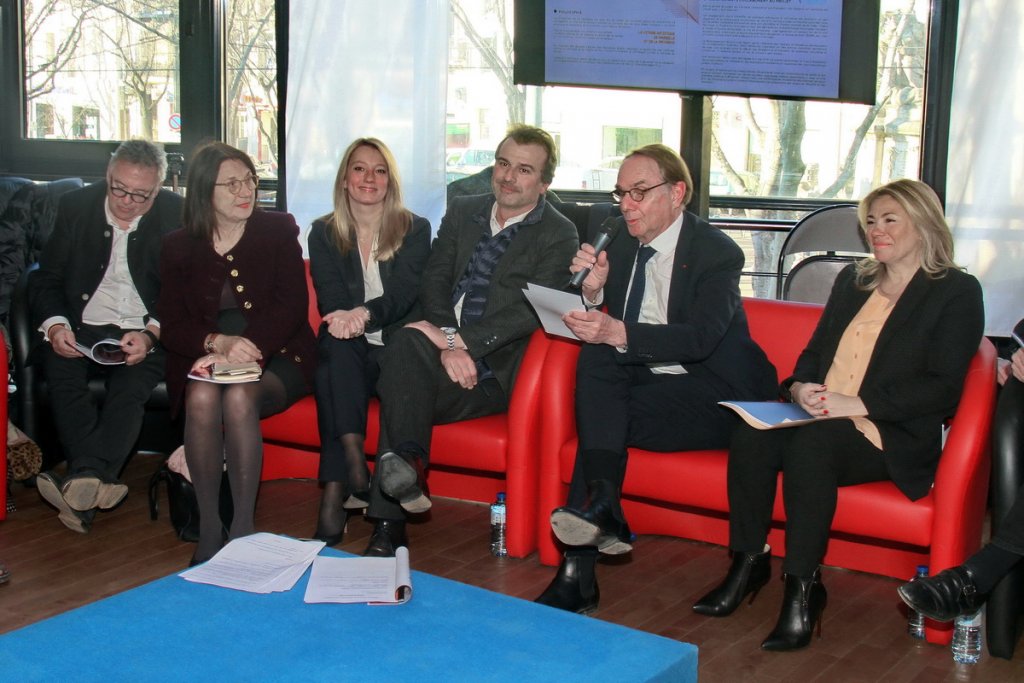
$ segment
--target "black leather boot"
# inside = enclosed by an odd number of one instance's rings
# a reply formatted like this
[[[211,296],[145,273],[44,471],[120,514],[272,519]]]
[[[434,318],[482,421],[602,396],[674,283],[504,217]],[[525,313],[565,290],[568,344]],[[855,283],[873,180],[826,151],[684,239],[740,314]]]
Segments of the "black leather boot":
[[[786,574],[784,592],[781,611],[775,627],[761,645],[762,649],[773,651],[788,651],[805,647],[809,644],[816,623],[818,628],[818,637],[821,638],[821,618],[827,602],[827,592],[820,578],[820,568],[809,578],[805,578]]]
[[[595,553],[578,553],[570,551],[565,554],[554,579],[534,602],[581,614],[590,614],[598,608],[599,592],[596,577],[595,567],[597,558]]]
[[[928,617],[939,621],[948,622],[961,615],[976,612],[985,601],[985,596],[977,592],[973,576],[965,565],[947,569],[932,577],[918,577],[898,588],[898,594],[907,605]]]
[[[374,530],[371,536],[367,548],[363,551],[363,556],[372,557],[394,557],[396,549],[401,546],[408,546],[408,542],[404,520],[386,520],[382,519],[375,522]]]
[[[770,552],[768,550],[757,554],[734,552],[731,566],[724,580],[715,588],[693,605],[694,612],[707,616],[724,617],[733,613],[748,593],[751,595],[750,602],[751,604],[761,588],[767,583],[771,575]]]
[[[555,534],[563,544],[574,547],[596,546],[601,553],[610,554],[621,554],[631,551],[632,535],[621,511],[617,488],[609,480],[596,480],[587,483],[589,498],[588,504],[581,509],[566,506],[555,509],[551,514],[550,523]]]

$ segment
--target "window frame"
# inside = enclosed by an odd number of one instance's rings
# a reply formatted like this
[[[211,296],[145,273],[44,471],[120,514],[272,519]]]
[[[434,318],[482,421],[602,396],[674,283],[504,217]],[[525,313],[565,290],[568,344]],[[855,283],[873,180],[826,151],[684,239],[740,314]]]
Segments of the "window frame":
[[[0,101],[0,173],[44,180],[77,175],[87,180],[99,179],[116,142],[103,142],[24,139],[21,135],[24,114],[21,22],[24,0],[0,0],[0,88],[15,95]],[[180,27],[179,67],[181,71],[183,119],[192,122],[182,130],[182,143],[166,145],[167,151],[188,154],[204,140],[223,138],[223,21],[225,0],[209,3],[181,2],[179,7]],[[959,0],[933,0],[929,20],[929,43],[925,77],[924,119],[919,167],[921,180],[933,186],[944,200],[952,83],[953,79]],[[697,188],[690,210],[707,217],[711,206],[760,209],[775,207],[779,199],[752,197],[717,197],[709,195],[711,110],[710,97],[680,93],[681,119],[681,154],[689,162]],[[261,188],[277,190],[277,208],[286,209],[285,118],[286,109],[289,0],[275,0],[279,91],[278,116],[279,180],[261,184]],[[607,201],[607,192],[582,190],[565,194],[579,201]],[[783,200],[788,207],[814,209],[815,200]]]
[[[22,26],[24,0],[0,0],[0,89],[14,95],[0,100],[0,174],[21,176],[36,180],[49,180],[66,177],[80,177],[88,182],[102,179],[111,153],[117,148],[118,141],[46,140],[22,137],[25,113],[24,105],[23,62],[24,48]],[[181,142],[164,144],[167,152],[184,154],[187,160],[198,145],[212,139],[223,140],[224,46],[224,19],[227,0],[211,2],[187,2],[180,0],[179,5],[179,60],[182,119],[190,123],[182,127]],[[288,0],[275,0],[278,81],[280,94],[286,92]],[[278,142],[279,158],[284,159],[284,101],[278,105]],[[261,181],[261,189],[284,189],[284,166],[281,162],[278,180]],[[284,208],[284,194],[278,190],[276,206]]]

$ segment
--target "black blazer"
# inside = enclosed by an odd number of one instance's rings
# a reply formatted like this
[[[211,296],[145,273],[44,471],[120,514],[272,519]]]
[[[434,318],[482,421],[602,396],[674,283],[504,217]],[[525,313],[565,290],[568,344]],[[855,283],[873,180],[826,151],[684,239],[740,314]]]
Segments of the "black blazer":
[[[32,318],[34,327],[40,326],[45,320],[54,316],[65,316],[76,330],[81,324],[82,312],[101,282],[110,260],[112,244],[112,228],[108,225],[105,212],[107,185],[105,180],[65,194],[60,201],[55,226],[41,255],[39,268],[32,278]],[[137,230],[129,236],[127,259],[133,282],[150,316],[155,315],[160,289],[159,262],[162,237],[181,225],[182,197],[172,192],[161,189],[149,211],[141,218]]]
[[[188,371],[194,361],[206,352],[203,346],[206,335],[216,331],[224,280],[230,280],[239,308],[247,321],[244,335],[262,351],[264,365],[276,354],[287,356],[297,364],[311,387],[316,357],[315,340],[308,321],[308,290],[297,225],[291,214],[256,210],[246,223],[245,234],[225,257],[218,255],[209,241],[192,237],[183,230],[173,232],[165,238],[161,260],[161,275],[164,285],[158,305],[162,344],[167,352],[167,385],[173,411],[180,405]]]
[[[977,351],[983,334],[984,318],[982,288],[974,277],[958,270],[949,270],[942,278],[933,278],[920,269],[905,289],[880,332],[863,379],[859,395],[881,435],[885,462],[892,481],[913,501],[925,495],[932,484],[941,452],[940,426],[956,409],[969,363]],[[798,359],[793,375],[782,384],[786,388],[795,381],[823,383],[844,331],[871,294],[856,287],[853,265],[840,272],[813,337]]]
[[[472,357],[485,359],[506,394],[510,394],[518,368],[532,332],[540,326],[539,321],[522,291],[529,282],[560,289],[568,284],[570,263],[578,248],[578,234],[574,224],[541,197],[533,210],[527,215],[513,240],[497,265],[491,281],[483,318],[463,328],[455,318],[451,297],[454,287],[464,272],[483,230],[489,227],[491,208],[495,201],[493,194],[453,198],[443,219],[432,249],[420,288],[420,300],[426,320],[435,325],[457,327]]]
[[[354,248],[344,255],[339,252],[330,230],[325,222],[319,219],[314,222],[308,237],[308,246],[311,276],[316,292],[318,309],[321,316],[336,310],[350,310],[361,305],[366,306],[372,317],[366,332],[372,332],[383,329],[385,344],[391,331],[405,322],[416,301],[421,276],[430,251],[430,224],[427,219],[413,215],[412,224],[400,247],[390,260],[378,262],[384,295],[365,302],[362,266],[358,250]]]
[[[761,348],[751,339],[739,291],[739,280],[744,261],[744,254],[731,238],[690,212],[684,212],[682,227],[676,247],[667,308],[668,323],[663,325],[631,322],[626,323],[627,351],[614,357],[622,364],[642,364],[667,361],[678,362],[690,371],[709,373],[729,387],[736,399],[766,399],[776,395],[776,371]],[[619,320],[623,315],[626,296],[639,242],[623,226],[607,249],[610,269],[604,292],[608,313]]]

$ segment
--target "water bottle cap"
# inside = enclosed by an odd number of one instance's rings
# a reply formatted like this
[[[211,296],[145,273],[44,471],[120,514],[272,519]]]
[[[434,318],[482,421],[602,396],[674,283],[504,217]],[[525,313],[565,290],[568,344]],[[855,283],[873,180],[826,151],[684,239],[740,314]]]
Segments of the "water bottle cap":
[[[917,574],[922,575],[927,575],[929,569],[928,565],[920,564],[922,565],[917,565]]]
[[[500,501],[504,501],[506,497],[506,493],[504,492],[499,492],[497,495],[497,500]]]

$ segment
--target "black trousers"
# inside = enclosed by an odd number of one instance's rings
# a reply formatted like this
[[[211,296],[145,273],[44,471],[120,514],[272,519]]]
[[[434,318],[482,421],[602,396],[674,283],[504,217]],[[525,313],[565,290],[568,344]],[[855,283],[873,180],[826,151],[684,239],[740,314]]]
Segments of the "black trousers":
[[[582,348],[577,365],[576,396],[576,419],[579,444],[567,505],[578,507],[586,501],[586,482],[605,478],[621,486],[627,463],[626,447],[637,447],[655,451],[671,451],[725,447],[738,420],[731,412],[717,405],[720,400],[737,399],[735,393],[719,379],[698,367],[683,375],[653,374],[647,366],[619,364],[616,359],[618,352],[612,347],[601,344],[587,344]]]
[[[416,452],[423,458],[424,466],[428,464],[432,429],[435,424],[444,424],[498,413],[507,410],[508,398],[496,380],[487,379],[468,391],[450,379],[440,362],[440,351],[423,333],[411,328],[401,328],[392,334],[381,360],[381,373],[377,388],[381,403],[381,420],[379,453],[391,450]],[[376,471],[371,486],[368,515],[380,519],[404,519],[404,512],[398,503],[385,497],[380,491]]]
[[[321,448],[320,464],[318,477],[320,481],[346,481],[345,452],[339,438],[346,434],[357,434],[365,436],[369,398],[375,395],[375,387],[380,374],[379,361],[385,347],[368,343],[364,336],[342,340],[325,333],[318,341],[318,364],[315,374],[315,392]]]
[[[728,497],[730,509],[730,549],[750,553],[761,552],[767,538],[776,491],[777,473],[783,472],[783,492],[786,517],[786,548],[783,571],[797,576],[810,577],[823,559],[827,546],[829,530],[834,516],[838,487],[889,479],[882,452],[874,447],[856,428],[850,419],[830,419],[795,427],[761,431],[741,423],[734,434],[728,460]]]
[[[116,480],[132,451],[142,427],[146,403],[156,385],[164,376],[165,353],[159,348],[136,365],[101,365],[87,358],[65,358],[56,353],[46,344],[44,361],[49,397],[57,430],[68,464],[68,475],[91,473],[107,480]],[[83,326],[75,334],[83,339],[121,338],[125,331],[117,328]],[[94,398],[89,389],[90,379],[103,378],[106,389],[101,403]]]

